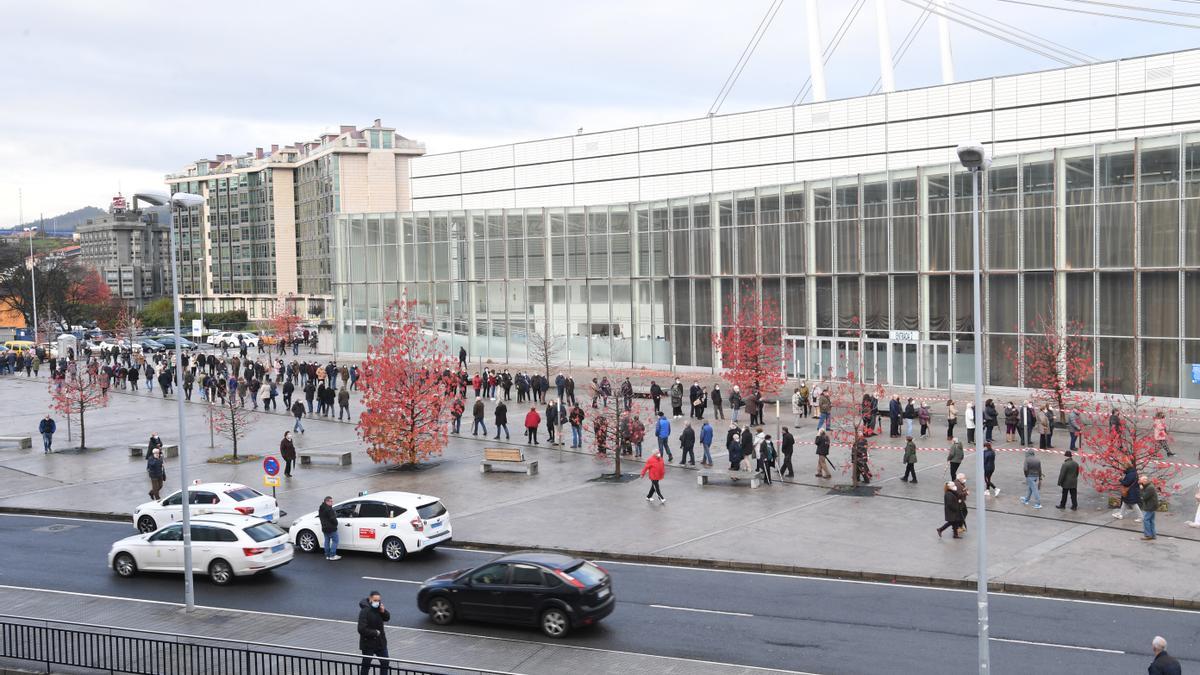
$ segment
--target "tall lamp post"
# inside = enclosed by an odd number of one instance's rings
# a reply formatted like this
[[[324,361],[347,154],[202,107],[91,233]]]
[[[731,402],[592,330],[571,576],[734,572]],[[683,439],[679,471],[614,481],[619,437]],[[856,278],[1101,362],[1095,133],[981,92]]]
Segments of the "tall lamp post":
[[[973,261],[973,306],[974,310],[973,333],[975,354],[974,365],[974,401],[976,420],[980,419],[983,409],[982,328],[981,293],[981,237],[979,217],[982,206],[980,202],[980,186],[983,175],[991,163],[991,155],[985,146],[978,142],[962,143],[956,149],[960,162],[972,175],[973,196],[972,217]],[[985,675],[990,672],[987,569],[986,507],[984,497],[985,482],[983,462],[983,433],[975,435],[976,464],[975,469],[975,511],[977,515],[976,530],[978,569],[977,573],[978,645],[979,673]]]
[[[180,480],[182,495],[181,502],[184,556],[185,610],[191,612],[194,608],[194,594],[189,503],[190,499],[187,469],[187,452],[183,389],[182,356],[180,322],[180,308],[176,243],[176,237],[173,226],[173,212],[176,207],[185,208],[197,207],[204,203],[204,198],[199,195],[184,193],[167,194],[155,192],[137,193],[133,196],[135,210],[139,200],[155,206],[169,205],[167,216],[167,228],[169,232],[172,288],[172,309],[174,329],[174,345],[175,393],[177,403]]]
[[[36,347],[38,340],[38,317],[36,303],[36,260],[34,256],[33,244],[34,232],[38,230],[37,226],[31,226],[22,228],[24,232],[28,233],[30,253],[30,276],[32,292],[32,311],[34,328],[33,341]]]

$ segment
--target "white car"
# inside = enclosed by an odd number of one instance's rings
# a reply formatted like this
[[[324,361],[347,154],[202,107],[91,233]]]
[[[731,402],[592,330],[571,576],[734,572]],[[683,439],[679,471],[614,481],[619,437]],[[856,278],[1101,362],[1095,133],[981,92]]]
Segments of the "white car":
[[[190,524],[192,543],[192,568],[195,573],[207,574],[215,585],[226,585],[235,577],[262,573],[289,563],[295,552],[284,530],[275,524],[250,516],[223,514],[213,514],[193,519]],[[184,572],[183,533],[181,523],[175,523],[152,533],[145,533],[123,538],[113,544],[108,555],[108,564],[119,576],[129,578],[139,571],[162,572]]]
[[[239,340],[249,348],[258,348],[259,337],[251,333],[245,332],[223,331],[210,335],[207,339],[208,344],[218,347],[226,347],[235,348],[239,346]]]
[[[434,548],[452,540],[452,531],[449,513],[437,497],[396,491],[385,491],[371,494],[364,493],[355,498],[336,503],[333,508],[338,520],[339,543],[338,550],[352,550],[383,553],[388,560],[399,561],[410,553]],[[322,550],[325,539],[317,512],[311,512],[297,518],[289,528],[289,539],[300,551],[312,553]]]
[[[252,516],[271,522],[278,522],[281,513],[276,500],[242,484],[232,483],[193,483],[189,488],[190,516],[199,516],[218,513]],[[176,491],[165,499],[144,503],[133,510],[132,520],[139,532],[148,533],[182,520],[182,491]]]

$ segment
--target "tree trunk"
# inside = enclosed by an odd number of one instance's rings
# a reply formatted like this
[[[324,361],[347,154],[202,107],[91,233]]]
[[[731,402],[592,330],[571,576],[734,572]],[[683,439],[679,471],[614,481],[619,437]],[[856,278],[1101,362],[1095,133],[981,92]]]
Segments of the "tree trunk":
[[[84,451],[86,448],[85,438],[84,415],[84,408],[82,405],[80,408],[80,425],[81,437],[79,449]]]

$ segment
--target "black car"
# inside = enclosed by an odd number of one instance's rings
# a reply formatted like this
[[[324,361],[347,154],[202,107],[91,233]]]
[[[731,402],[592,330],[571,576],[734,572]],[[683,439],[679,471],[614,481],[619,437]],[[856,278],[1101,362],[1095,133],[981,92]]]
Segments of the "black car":
[[[554,638],[564,637],[571,629],[596,623],[611,613],[615,606],[611,576],[602,568],[585,560],[555,553],[521,552],[503,556],[475,568],[444,573],[426,580],[417,596],[418,608],[439,625],[447,625],[459,618],[492,622],[539,626],[545,635]]]

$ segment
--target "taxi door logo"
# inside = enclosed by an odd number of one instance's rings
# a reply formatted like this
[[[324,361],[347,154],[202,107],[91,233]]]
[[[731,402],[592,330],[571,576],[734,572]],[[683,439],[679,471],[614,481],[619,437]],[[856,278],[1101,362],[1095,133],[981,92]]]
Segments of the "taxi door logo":
[[[363,539],[376,539],[376,534],[374,528],[359,528],[359,537]]]

